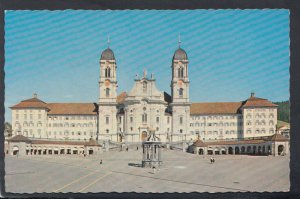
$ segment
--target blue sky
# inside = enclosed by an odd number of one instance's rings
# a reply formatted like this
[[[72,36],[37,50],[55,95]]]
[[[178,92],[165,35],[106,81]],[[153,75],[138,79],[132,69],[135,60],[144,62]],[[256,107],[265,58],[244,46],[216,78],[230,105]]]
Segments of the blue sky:
[[[110,35],[110,47],[114,51],[117,62],[117,76],[119,84],[119,92],[131,90],[136,72],[141,74],[145,67],[149,73],[154,73],[157,81],[157,87],[163,91],[170,93],[171,69],[171,62],[174,52],[178,47],[178,34],[181,34],[181,47],[186,50],[189,58],[190,96],[192,102],[241,101],[247,99],[253,90],[257,96],[275,101],[289,100],[289,11],[284,9],[276,10],[266,9],[262,10],[181,10],[158,11],[150,10],[98,11],[71,10],[61,11],[6,11],[5,16],[5,121],[11,121],[11,111],[7,108],[22,100],[31,98],[33,93],[37,93],[40,99],[46,102],[97,102],[99,95],[98,83],[99,77],[99,60],[101,52],[107,48],[107,36]]]

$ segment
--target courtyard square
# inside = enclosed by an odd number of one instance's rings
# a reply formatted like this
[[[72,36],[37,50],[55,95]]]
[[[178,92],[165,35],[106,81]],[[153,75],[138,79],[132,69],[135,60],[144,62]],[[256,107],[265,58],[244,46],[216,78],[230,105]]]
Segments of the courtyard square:
[[[162,154],[163,165],[154,174],[152,168],[141,168],[142,154],[142,150],[138,150],[130,148],[129,151],[109,151],[96,156],[83,157],[76,155],[72,156],[60,155],[34,156],[7,156],[5,159],[5,184],[6,192],[15,193],[40,193],[44,192],[48,193],[57,192],[57,193],[78,192],[84,193],[91,192],[157,192],[161,193],[166,192],[245,192],[250,191],[263,192],[265,191],[270,192],[289,191],[289,156],[259,156],[237,155],[214,155],[216,162],[213,164],[210,163],[210,156],[202,156],[178,151],[163,149]]]

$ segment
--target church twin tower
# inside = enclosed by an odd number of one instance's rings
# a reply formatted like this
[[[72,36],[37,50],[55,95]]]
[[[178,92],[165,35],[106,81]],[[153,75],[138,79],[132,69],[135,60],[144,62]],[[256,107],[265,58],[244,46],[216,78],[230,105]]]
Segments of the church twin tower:
[[[108,139],[114,141],[125,141],[127,132],[121,132],[119,132],[129,128],[120,128],[120,125],[127,124],[120,120],[129,120],[129,118],[119,117],[119,116],[124,110],[121,105],[117,102],[118,95],[117,94],[117,86],[118,88],[116,73],[117,66],[115,57],[113,52],[109,47],[102,52],[100,60],[100,71],[99,90],[100,94],[99,101],[99,130],[98,128],[99,135],[99,139]],[[186,53],[180,46],[175,52],[172,61],[171,101],[168,101],[167,108],[171,113],[170,118],[162,118],[166,124],[166,127],[170,122],[170,128],[167,130],[159,129],[157,134],[165,134],[166,139],[162,140],[168,141],[172,141],[172,137],[179,136],[182,138],[188,134],[189,134],[189,120],[190,114],[189,89],[188,66],[189,61]],[[119,138],[120,133],[122,133],[123,140]],[[163,131],[170,131],[168,132],[161,132]]]

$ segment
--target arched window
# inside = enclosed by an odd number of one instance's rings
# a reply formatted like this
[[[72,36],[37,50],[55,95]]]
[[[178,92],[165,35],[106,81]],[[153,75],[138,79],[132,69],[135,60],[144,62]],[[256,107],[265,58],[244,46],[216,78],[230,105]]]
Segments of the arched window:
[[[178,70],[178,76],[179,78],[183,78],[184,76],[184,71],[183,67],[179,67]]]
[[[110,77],[111,69],[109,67],[105,69],[105,77]]]
[[[179,96],[182,97],[183,97],[183,88],[180,88],[179,91]]]
[[[110,89],[108,88],[106,88],[106,97],[109,97],[110,93]]]

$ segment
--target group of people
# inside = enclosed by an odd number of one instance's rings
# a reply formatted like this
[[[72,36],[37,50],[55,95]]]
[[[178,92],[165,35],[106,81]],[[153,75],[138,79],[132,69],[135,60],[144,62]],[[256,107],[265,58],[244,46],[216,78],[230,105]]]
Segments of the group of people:
[[[215,163],[215,159],[216,158],[212,157],[210,159],[211,164]]]
[[[128,145],[125,150],[128,152],[129,150]],[[121,152],[123,147],[121,145],[120,150]],[[138,145],[136,149],[138,152],[139,148]]]

